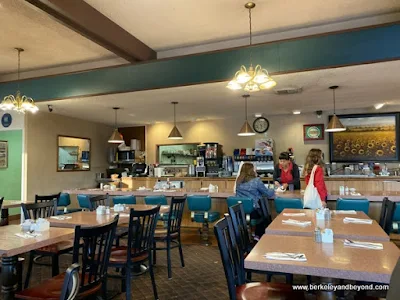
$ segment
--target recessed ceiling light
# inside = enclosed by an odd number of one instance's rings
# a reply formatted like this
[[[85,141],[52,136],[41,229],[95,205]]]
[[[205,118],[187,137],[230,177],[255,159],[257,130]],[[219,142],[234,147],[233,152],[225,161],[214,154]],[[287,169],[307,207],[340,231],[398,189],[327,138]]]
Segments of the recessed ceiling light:
[[[257,118],[262,116],[262,114],[260,113],[255,113],[254,117],[255,116]]]
[[[374,105],[375,109],[378,110],[382,108],[385,104],[386,103],[378,103]]]
[[[293,114],[297,115],[301,114],[301,111],[297,110],[295,110],[294,109]]]
[[[129,116],[135,117],[136,115],[132,113],[130,113]]]

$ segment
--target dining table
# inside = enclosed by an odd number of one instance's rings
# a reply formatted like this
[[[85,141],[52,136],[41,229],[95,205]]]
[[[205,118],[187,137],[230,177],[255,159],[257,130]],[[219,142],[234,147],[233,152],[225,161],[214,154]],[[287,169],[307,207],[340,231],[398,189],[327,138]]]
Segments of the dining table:
[[[17,208],[21,206],[21,200],[5,200],[2,205],[1,208],[1,215],[0,226],[4,226],[9,224],[9,209],[12,208]]]
[[[321,220],[317,219],[315,210],[305,209],[284,209],[272,222],[266,229],[265,232],[268,235],[302,236],[307,237],[314,237],[315,228],[325,229],[328,228],[333,230],[334,238],[345,239],[360,239],[372,241],[390,241],[390,238],[379,225],[376,221],[371,219],[364,212],[358,211],[355,214],[350,211],[330,211],[332,217],[328,220]],[[346,217],[371,220],[372,224],[364,224],[346,223],[343,221]],[[282,221],[288,220],[307,221],[312,222],[307,226],[301,226],[283,223]]]
[[[49,230],[34,233],[22,232],[20,225],[9,225],[0,227],[0,253],[2,268],[1,272],[2,284],[1,288],[3,297],[6,300],[14,299],[14,295],[17,289],[17,273],[16,269],[18,261],[18,255],[28,252],[35,249],[51,245],[63,241],[71,239],[74,237],[74,230],[70,228],[58,228],[50,227]]]

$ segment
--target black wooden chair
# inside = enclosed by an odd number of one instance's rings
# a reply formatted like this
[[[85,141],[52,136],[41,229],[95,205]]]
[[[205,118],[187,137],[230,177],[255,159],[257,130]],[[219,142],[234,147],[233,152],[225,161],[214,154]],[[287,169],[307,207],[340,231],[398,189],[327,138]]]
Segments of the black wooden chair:
[[[243,253],[237,243],[230,216],[226,215],[224,219],[219,220],[214,227],[214,232],[217,239],[223,265],[228,286],[229,294],[231,300],[240,300],[244,299],[251,300],[256,300],[261,299],[265,300],[273,298],[276,299],[294,299],[299,300],[304,299],[304,293],[293,291],[292,286],[287,284],[279,283],[270,283],[260,282],[246,283],[245,274]],[[214,295],[217,299],[218,295]]]
[[[28,288],[33,266],[36,257],[51,257],[52,277],[53,277],[59,274],[59,256],[63,254],[69,253],[74,248],[73,240],[64,241],[30,251],[28,267],[24,288]],[[22,203],[21,205],[25,219],[30,219],[34,220],[40,218],[48,218],[56,215],[57,211],[57,205],[56,200],[51,200],[44,202],[40,203],[30,204]]]
[[[75,296],[79,299],[96,299],[96,295],[101,291],[104,299],[106,299],[107,283],[107,270],[113,241],[115,236],[115,232],[119,217],[117,215],[111,223],[102,226],[87,228],[75,227],[75,233],[73,255],[73,264],[77,263],[81,260],[81,267],[78,295]],[[34,299],[59,300],[64,288],[65,278],[65,274],[61,274],[45,281],[34,287],[16,293],[15,298],[30,300]]]
[[[167,256],[168,278],[170,279],[172,278],[171,257],[171,249],[178,247],[180,256],[181,264],[183,268],[185,266],[181,242],[181,225],[186,198],[186,197],[173,197],[170,206],[170,210],[168,214],[167,227],[166,229],[157,229],[155,230],[153,250],[153,261],[156,265],[156,250],[167,250]],[[157,247],[157,243],[161,243],[161,242],[165,243],[165,247]]]
[[[131,281],[133,274],[133,269],[139,267],[144,263],[148,261],[148,268],[150,275],[155,299],[158,299],[157,289],[156,287],[153,269],[152,255],[151,254],[156,224],[157,223],[160,206],[160,205],[150,210],[138,211],[130,210],[129,230],[127,246],[121,246],[112,249],[110,259],[109,268],[116,268],[121,269],[121,275],[109,275],[109,277],[122,278],[121,287],[122,291],[126,293],[126,300],[131,299]]]
[[[272,221],[271,213],[270,212],[268,198],[264,198],[264,197],[259,200],[259,202],[262,214],[262,221],[266,229],[269,225]]]
[[[61,194],[62,193],[57,193],[59,194],[43,195],[35,195],[35,203],[39,203],[46,202],[54,200],[56,200],[57,205]]]
[[[92,211],[96,210],[98,206],[110,206],[109,202],[110,204],[109,198],[107,193],[106,195],[90,196],[89,201],[90,199],[89,204],[90,208],[88,208]]]
[[[395,212],[396,204],[395,202],[391,201],[386,197],[383,198],[383,199],[380,217],[379,222],[379,224],[382,228],[388,235],[392,232],[392,228],[393,218]]]
[[[71,300],[75,299],[79,291],[79,273],[80,265],[76,263],[70,266],[67,270],[64,279],[64,281],[61,293],[60,300]]]

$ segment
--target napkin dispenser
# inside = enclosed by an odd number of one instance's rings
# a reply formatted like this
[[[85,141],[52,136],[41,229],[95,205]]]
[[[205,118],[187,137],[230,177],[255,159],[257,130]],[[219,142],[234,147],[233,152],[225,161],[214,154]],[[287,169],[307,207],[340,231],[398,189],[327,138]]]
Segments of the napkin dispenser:
[[[333,233],[332,229],[325,229],[321,231],[322,239],[322,243],[333,243]]]
[[[34,222],[30,219],[26,219],[21,225],[22,231],[29,231],[34,230],[33,225],[34,227]]]
[[[114,207],[114,212],[121,212],[125,210],[125,206],[121,204],[115,204]]]
[[[106,214],[106,210],[105,206],[98,206],[96,210],[96,214],[99,215],[101,215]]]

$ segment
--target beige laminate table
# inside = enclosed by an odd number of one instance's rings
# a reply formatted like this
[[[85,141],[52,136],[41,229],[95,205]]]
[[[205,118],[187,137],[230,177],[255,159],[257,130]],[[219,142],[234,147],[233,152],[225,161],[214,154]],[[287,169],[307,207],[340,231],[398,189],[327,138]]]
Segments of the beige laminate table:
[[[76,212],[60,216],[52,217],[46,219],[50,222],[50,226],[55,227],[73,228],[78,225],[85,227],[91,227],[100,226],[112,222],[114,218],[115,214],[112,209],[110,214],[101,215],[97,215],[95,211],[84,211]],[[129,223],[129,209],[132,208],[139,211],[151,209],[156,206],[153,205],[134,204],[136,205],[126,205],[126,210],[122,212],[118,212],[120,216],[119,219],[119,224],[124,224]],[[169,206],[160,206],[160,213],[169,213]],[[70,217],[72,218],[62,219],[62,217]]]
[[[0,254],[2,261],[2,269],[1,273],[2,281],[2,287],[3,299],[14,299],[14,294],[17,288],[16,266],[18,259],[18,255],[25,253],[38,248],[48,246],[52,244],[73,238],[75,230],[66,228],[51,228],[47,231],[41,232],[41,236],[25,239],[14,235],[21,232],[21,227],[18,225],[9,225],[7,226],[0,227]]]
[[[323,229],[328,228],[332,229],[334,234],[334,238],[347,239],[360,239],[374,241],[389,241],[390,239],[388,235],[383,230],[374,219],[372,224],[362,224],[344,223],[343,220],[345,217],[349,217],[367,219],[371,219],[363,212],[359,212],[355,215],[349,214],[335,214],[333,210],[331,220],[327,221],[323,220],[316,220],[315,214],[315,210],[288,209],[284,209],[273,221],[266,229],[265,233],[269,235],[279,235],[304,236],[313,237],[315,228],[319,227]],[[311,225],[303,227],[291,225],[283,224],[281,220],[287,220],[289,219],[293,219],[301,221],[311,221]],[[284,213],[298,213],[303,212],[307,216],[284,216]]]
[[[400,250],[391,242],[382,242],[383,246],[383,250],[376,250],[357,248],[344,246],[342,239],[334,239],[334,244],[315,243],[312,237],[296,236],[264,235],[245,259],[245,268],[251,270],[281,272],[295,274],[301,274],[314,276],[334,278],[381,283],[389,283],[391,275],[400,255]],[[275,260],[268,260],[262,256],[268,252],[279,252],[304,253],[307,258],[306,262],[287,261]]]

